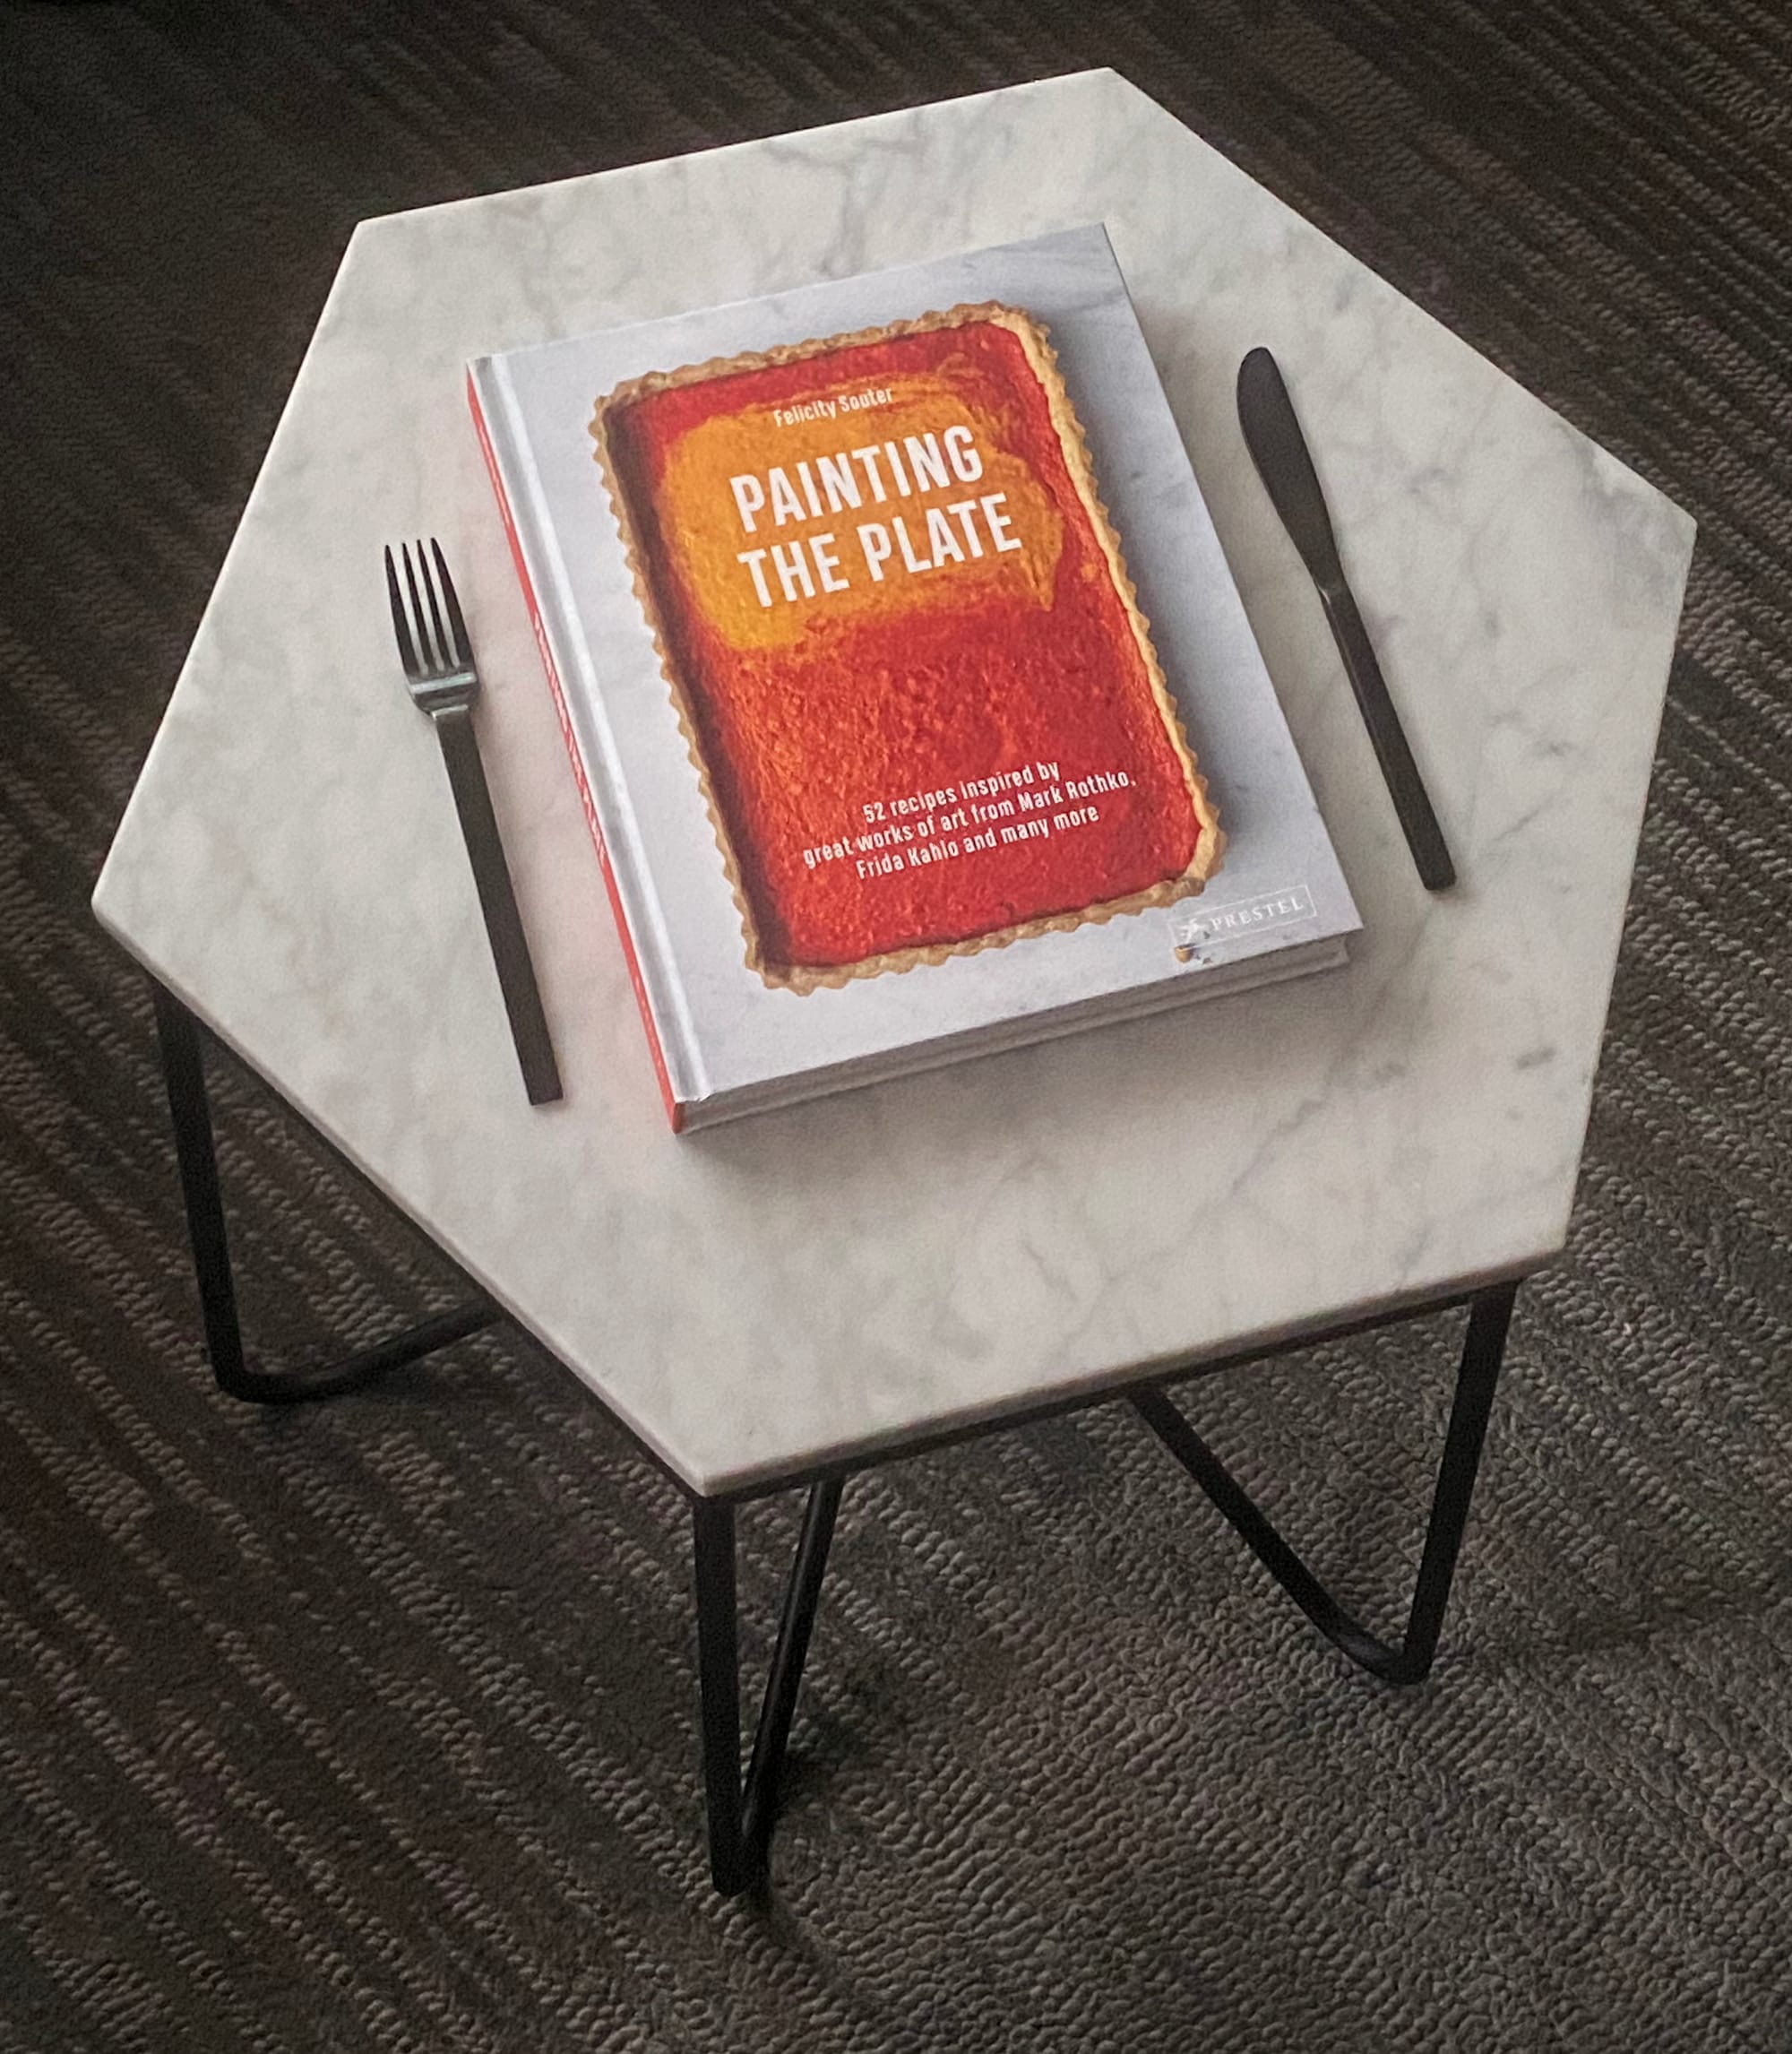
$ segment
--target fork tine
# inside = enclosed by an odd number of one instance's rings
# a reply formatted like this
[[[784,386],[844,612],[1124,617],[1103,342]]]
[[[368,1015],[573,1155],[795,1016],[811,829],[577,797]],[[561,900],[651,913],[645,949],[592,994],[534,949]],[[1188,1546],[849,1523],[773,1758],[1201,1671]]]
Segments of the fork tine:
[[[424,591],[427,599],[435,645],[444,668],[457,668],[461,659],[446,634],[435,583],[421,539],[417,541],[417,561]]]
[[[406,614],[392,550],[388,544],[383,549],[385,575],[394,628],[403,668],[408,679],[414,681],[421,675],[417,649]]]
[[[460,602],[439,542],[432,537],[430,544],[456,648],[454,661],[470,669],[472,665],[471,647]]]
[[[430,640],[427,621],[418,588],[409,544],[401,545],[401,555],[419,651],[419,670],[426,675],[444,669]]]

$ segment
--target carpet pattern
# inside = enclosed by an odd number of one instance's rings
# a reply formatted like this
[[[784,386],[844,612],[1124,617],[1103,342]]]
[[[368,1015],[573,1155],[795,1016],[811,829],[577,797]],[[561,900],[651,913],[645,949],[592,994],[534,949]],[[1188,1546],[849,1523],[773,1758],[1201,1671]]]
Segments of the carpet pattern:
[[[1786,819],[1792,808],[1792,18],[1768,0],[1544,0],[1524,8],[1444,0],[755,4],[239,0],[237,5],[11,5],[0,13],[0,316],[4,345],[0,772],[0,2051],[944,2050],[1783,2050],[1792,2043],[1792,1185]],[[1427,1687],[1399,1696],[1350,1671],[1292,1613],[1129,1412],[1116,1407],[903,1464],[849,1487],[803,1705],[769,1901],[717,1902],[702,1867],[683,1506],[552,1365],[514,1338],[483,1337],[337,1406],[271,1418],[217,1398],[203,1372],[143,985],[90,922],[85,902],[351,225],[360,217],[1094,65],[1117,67],[1697,514],[1700,539],[1569,1255],[1525,1291],[1444,1653]],[[1445,1320],[1195,1386],[1191,1411],[1319,1560],[1381,1621],[1409,1575],[1455,1337]],[[220,1066],[221,1143],[253,1329],[279,1357],[371,1334],[453,1296],[433,1256],[246,1079]],[[743,1520],[746,1654],[762,1662],[797,1507],[771,1503]]]

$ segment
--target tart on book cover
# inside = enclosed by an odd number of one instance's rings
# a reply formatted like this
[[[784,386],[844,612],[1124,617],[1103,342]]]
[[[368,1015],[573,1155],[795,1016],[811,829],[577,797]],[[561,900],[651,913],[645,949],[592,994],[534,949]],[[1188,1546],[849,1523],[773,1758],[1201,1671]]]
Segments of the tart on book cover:
[[[599,401],[591,426],[645,608],[743,914],[747,961],[767,983],[802,992],[1174,902],[1202,889],[1224,846],[1210,799],[1167,686],[1045,329],[1023,310],[986,304],[630,379]]]
[[[616,915],[664,1100],[678,1128],[1339,963],[1357,919],[1105,235],[1098,227],[479,358],[469,371],[473,412]]]

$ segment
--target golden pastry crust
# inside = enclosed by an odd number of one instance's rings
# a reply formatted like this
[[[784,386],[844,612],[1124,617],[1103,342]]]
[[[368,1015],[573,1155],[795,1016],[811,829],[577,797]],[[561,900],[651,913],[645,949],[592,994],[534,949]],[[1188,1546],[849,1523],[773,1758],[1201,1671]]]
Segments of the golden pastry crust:
[[[1116,535],[1097,485],[1085,435],[1070,398],[1046,328],[1025,311],[996,302],[965,304],[883,325],[650,373],[625,381],[597,401],[589,427],[639,604],[646,619],[742,926],[747,963],[767,986],[803,994],[1008,945],[1018,940],[1098,924],[1198,894],[1219,866],[1227,840],[1159,659]],[[1041,388],[1071,481],[1132,631],[1167,740],[1176,756],[1200,833],[1186,869],[1141,891],[1058,913],[1038,916],[952,942],[903,945],[838,965],[784,964],[767,959],[729,829],[716,798],[686,684],[675,657],[649,572],[644,544],[622,484],[610,439],[613,417],[642,400],[674,388],[814,358],[849,349],[971,324],[999,325],[1014,334]]]

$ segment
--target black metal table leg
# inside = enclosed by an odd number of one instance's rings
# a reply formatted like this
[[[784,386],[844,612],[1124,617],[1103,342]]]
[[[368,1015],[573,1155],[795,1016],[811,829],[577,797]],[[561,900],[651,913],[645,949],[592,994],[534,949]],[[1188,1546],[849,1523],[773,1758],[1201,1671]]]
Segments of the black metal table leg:
[[[234,1398],[261,1403],[297,1402],[325,1398],[360,1386],[394,1368],[498,1322],[503,1314],[488,1302],[468,1305],[433,1317],[341,1360],[320,1366],[281,1370],[253,1369],[245,1358],[221,1198],[199,1027],[191,1014],[159,981],[151,980],[188,1228],[210,1359],[220,1388]]]
[[[736,1896],[765,1876],[780,1780],[843,1485],[838,1477],[813,1486],[792,1568],[745,1783],[741,1773],[735,1505],[726,1500],[695,1498],[693,1506],[701,1724],[711,1877],[719,1893]]]
[[[742,1775],[735,1500],[693,1498],[702,1759],[712,1879],[720,1894],[733,1897],[764,1878],[787,1747],[844,1483],[838,1475],[812,1485],[747,1767]],[[1405,1635],[1398,1644],[1378,1638],[1338,1603],[1159,1386],[1141,1387],[1124,1394],[1312,1622],[1351,1660],[1389,1683],[1416,1684],[1431,1670],[1453,1580],[1518,1287],[1510,1282],[1475,1295]],[[208,1351],[220,1389],[252,1402],[292,1402],[333,1396],[497,1322],[504,1315],[489,1302],[473,1303],[429,1319],[332,1365],[281,1370],[254,1369],[245,1359],[205,1080],[201,1029],[184,1005],[152,979],[156,1016]],[[1391,1317],[1420,1316],[1423,1306]]]
[[[1433,1665],[1500,1373],[1517,1283],[1485,1290],[1473,1299],[1452,1411],[1432,1503],[1426,1541],[1403,1641],[1391,1644],[1368,1631],[1338,1603],[1160,1388],[1132,1393],[1133,1405],[1316,1627],[1359,1665],[1387,1682],[1408,1686],[1423,1680]]]

